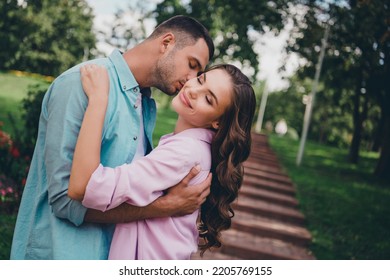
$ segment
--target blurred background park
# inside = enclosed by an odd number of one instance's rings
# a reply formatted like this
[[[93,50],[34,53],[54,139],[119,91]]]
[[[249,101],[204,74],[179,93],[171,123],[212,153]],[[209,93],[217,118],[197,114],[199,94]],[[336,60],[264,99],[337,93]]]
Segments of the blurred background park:
[[[284,168],[296,186],[300,209],[306,218],[306,225],[313,237],[310,249],[317,259],[390,259],[390,3],[386,0],[234,0],[153,0],[131,1],[39,0],[5,0],[0,3],[0,259],[8,259],[17,212],[35,143],[41,102],[46,90],[54,78],[77,63],[106,55],[110,49],[117,48],[124,50],[133,46],[148,36],[155,25],[176,14],[187,14],[200,20],[209,30],[216,46],[215,59],[210,63],[229,62],[238,66],[252,79],[259,105],[253,130],[268,135],[271,146],[278,156]],[[154,137],[155,145],[161,135],[172,131],[176,116],[170,109],[170,98],[156,91],[152,93],[158,104],[158,120]],[[272,53],[272,45],[265,52],[263,48],[269,41],[284,38],[278,41],[279,54]],[[114,12],[103,17],[97,13],[101,8]],[[279,65],[274,74],[266,70],[272,65]]]

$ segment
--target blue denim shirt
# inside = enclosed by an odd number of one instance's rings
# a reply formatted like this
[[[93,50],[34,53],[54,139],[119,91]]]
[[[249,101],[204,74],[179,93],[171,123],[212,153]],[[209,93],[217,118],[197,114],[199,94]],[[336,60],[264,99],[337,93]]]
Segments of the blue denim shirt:
[[[80,79],[79,64],[59,76],[52,84],[45,95],[42,105],[37,141],[18,215],[12,244],[11,259],[107,259],[114,226],[110,224],[100,224],[84,223],[83,219],[87,209],[82,206],[80,202],[69,199],[67,195],[67,190],[74,150],[83,117],[88,101],[83,91]],[[154,128],[156,116],[156,108],[154,100],[150,96],[150,89],[140,89],[122,55],[117,49],[107,58],[98,59],[88,62],[104,65],[108,70],[110,78],[110,91],[102,138],[101,161],[104,166],[115,167],[132,161],[137,149],[140,127],[140,118],[135,108],[137,97],[142,93],[142,98],[144,129],[148,151],[152,146],[152,133]]]

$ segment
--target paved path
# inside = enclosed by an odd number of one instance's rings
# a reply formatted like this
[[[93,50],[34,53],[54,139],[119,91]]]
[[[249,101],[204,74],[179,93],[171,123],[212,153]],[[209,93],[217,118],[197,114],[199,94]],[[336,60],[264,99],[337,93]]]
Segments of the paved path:
[[[207,251],[202,259],[197,252],[191,259],[219,260],[228,259],[256,259],[281,260],[300,259],[307,260],[315,258],[308,249],[311,239],[311,235],[305,227],[305,218],[298,208],[298,203],[295,197],[295,188],[289,177],[283,172],[274,153],[269,147],[266,136],[261,134],[253,134],[253,147],[249,159],[244,163],[245,169],[244,182],[237,201],[233,206],[236,215],[233,219],[232,228],[222,233],[223,246],[211,252]]]

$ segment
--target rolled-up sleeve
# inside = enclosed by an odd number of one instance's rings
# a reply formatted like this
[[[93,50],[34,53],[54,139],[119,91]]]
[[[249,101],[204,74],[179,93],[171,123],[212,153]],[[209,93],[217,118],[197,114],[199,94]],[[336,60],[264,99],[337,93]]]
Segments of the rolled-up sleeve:
[[[149,204],[162,195],[163,191],[177,184],[187,175],[189,171],[194,165],[199,163],[199,155],[192,151],[198,150],[193,146],[197,144],[193,139],[186,137],[177,137],[159,146],[147,156],[139,159],[130,164],[126,164],[115,168],[105,167],[101,165],[96,169],[88,183],[83,202],[83,206],[104,211],[114,208],[125,202],[137,206],[144,206]]]
[[[56,217],[66,219],[76,225],[82,224],[87,209],[79,202],[71,199],[67,196],[68,185],[74,150],[81,124],[87,104],[87,99],[83,92],[79,76],[79,71],[69,74],[64,78],[59,79],[54,82],[48,92],[48,99],[45,104],[45,116],[47,119],[47,125],[46,144],[44,157],[46,169],[48,189],[48,198],[53,212]]]

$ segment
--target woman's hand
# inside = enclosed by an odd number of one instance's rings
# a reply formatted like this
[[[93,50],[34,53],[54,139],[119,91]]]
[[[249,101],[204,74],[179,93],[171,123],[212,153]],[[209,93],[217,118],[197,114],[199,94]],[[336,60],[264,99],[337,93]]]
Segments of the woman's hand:
[[[92,64],[88,64],[80,67],[81,79],[82,85],[85,93],[88,97],[90,101],[93,100],[99,100],[107,103],[109,91],[109,78],[108,74],[107,69],[103,66]]]

